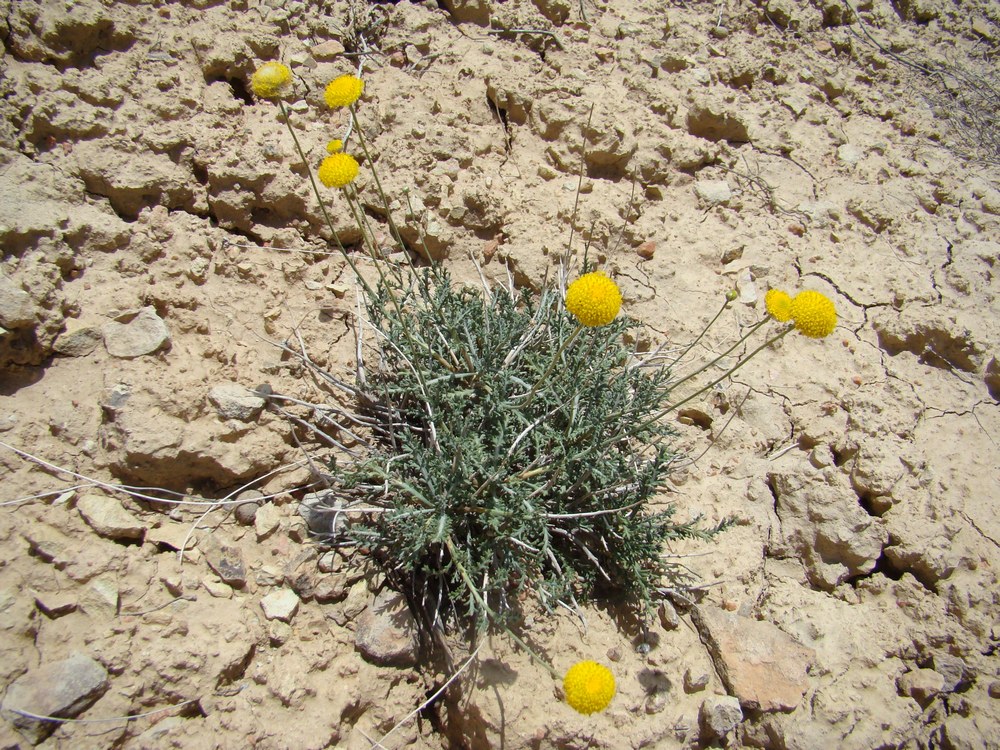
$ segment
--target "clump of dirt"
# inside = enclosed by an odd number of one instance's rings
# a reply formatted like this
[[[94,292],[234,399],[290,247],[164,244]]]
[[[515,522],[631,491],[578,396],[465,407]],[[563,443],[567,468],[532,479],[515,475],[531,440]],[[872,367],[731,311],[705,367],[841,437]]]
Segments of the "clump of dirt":
[[[4,687],[3,747],[353,747],[439,747],[988,747],[1000,744],[997,462],[1000,217],[991,63],[1000,29],[995,3],[927,0],[588,3],[542,0],[308,4],[275,0],[137,4],[79,0],[67,6],[27,0],[6,4],[0,91],[0,456],[5,490],[0,507],[0,687]],[[310,362],[349,383],[354,367],[355,280],[335,247],[277,107],[248,94],[253,69],[272,58],[292,67],[291,122],[314,168],[348,120],[322,104],[325,83],[360,66],[366,85],[359,116],[372,152],[357,181],[379,248],[393,244],[371,168],[375,167],[412,256],[434,256],[461,282],[540,287],[569,241],[617,278],[627,313],[646,323],[642,348],[682,351],[735,287],[740,298],[676,370],[682,375],[727,349],[761,316],[766,289],[820,289],[837,303],[840,325],[824,342],[791,335],[685,409],[677,419],[678,447],[693,459],[672,476],[679,515],[741,519],[717,544],[674,547],[705,587],[662,608],[655,622],[625,624],[607,609],[527,616],[522,635],[562,672],[582,658],[610,665],[619,689],[608,711],[583,719],[560,699],[561,686],[503,635],[455,655],[459,676],[421,658],[405,608],[355,554],[316,547],[300,509],[340,450],[302,425],[312,414],[291,402],[331,403]],[[361,240],[343,197],[329,192],[331,215],[342,242]],[[78,723],[32,720],[53,711]]]

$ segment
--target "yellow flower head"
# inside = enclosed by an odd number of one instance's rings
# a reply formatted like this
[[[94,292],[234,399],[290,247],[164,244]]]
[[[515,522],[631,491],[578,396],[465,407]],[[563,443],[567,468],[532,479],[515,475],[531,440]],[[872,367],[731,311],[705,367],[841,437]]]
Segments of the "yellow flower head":
[[[806,336],[814,338],[824,338],[833,332],[837,323],[836,309],[832,301],[820,292],[809,290],[805,290],[797,294],[791,302],[790,309],[790,314],[795,323],[795,327]]]
[[[620,309],[622,301],[621,294],[615,282],[600,272],[586,273],[568,286],[566,297],[566,307],[582,325],[589,327],[603,326],[614,320]]]
[[[570,668],[564,677],[563,686],[567,703],[581,714],[590,714],[604,710],[609,704],[615,694],[616,688],[614,676],[609,669],[593,661],[581,661]]]
[[[791,307],[792,305],[792,299],[786,292],[774,289],[770,289],[765,296],[765,307],[769,315],[779,322],[788,322],[792,317]]]
[[[335,139],[328,142],[326,146],[327,153],[333,154],[339,152],[343,149],[343,141],[339,139]]]
[[[274,61],[263,64],[253,75],[251,79],[251,88],[256,95],[261,98],[273,98],[279,95],[291,80],[291,70],[284,64]]]
[[[361,96],[364,88],[364,81],[352,75],[343,75],[330,82],[325,90],[324,98],[328,106],[333,109],[350,106]]]
[[[357,177],[359,170],[358,162],[351,155],[344,153],[335,153],[323,160],[317,173],[320,180],[325,186],[330,187],[342,188],[349,184]]]

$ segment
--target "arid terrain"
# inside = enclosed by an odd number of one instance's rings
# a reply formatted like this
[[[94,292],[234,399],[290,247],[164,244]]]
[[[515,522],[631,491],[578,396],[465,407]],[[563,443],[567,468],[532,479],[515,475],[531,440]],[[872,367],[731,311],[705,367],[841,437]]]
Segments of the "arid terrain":
[[[989,0],[452,0],[371,4],[344,0],[0,0],[0,478],[0,748],[536,748],[1000,749],[1000,139],[998,135],[1000,6]],[[431,255],[461,283],[537,288],[558,277],[561,254],[598,262],[621,286],[624,313],[645,323],[641,349],[683,352],[735,288],[738,298],[676,368],[680,375],[714,359],[763,316],[765,291],[815,289],[835,300],[840,324],[826,340],[790,335],[672,416],[685,460],[669,481],[679,519],[739,520],[716,540],[673,547],[702,583],[642,627],[601,605],[551,614],[529,608],[521,634],[561,672],[583,658],[611,667],[618,691],[607,711],[582,717],[562,700],[561,685],[502,632],[483,639],[473,654],[456,633],[457,677],[419,655],[406,608],[356,552],[319,547],[308,531],[308,493],[341,452],[309,430],[310,405],[335,403],[317,368],[351,383],[356,369],[357,283],[334,244],[278,106],[249,93],[254,69],[276,59],[295,73],[286,106],[312,170],[347,129],[348,114],[325,107],[322,90],[334,76],[360,72],[366,87],[356,110],[370,154],[346,139],[362,163],[357,185],[376,243],[393,251],[381,190],[414,258]],[[361,237],[341,192],[325,192],[337,234],[352,250]]]

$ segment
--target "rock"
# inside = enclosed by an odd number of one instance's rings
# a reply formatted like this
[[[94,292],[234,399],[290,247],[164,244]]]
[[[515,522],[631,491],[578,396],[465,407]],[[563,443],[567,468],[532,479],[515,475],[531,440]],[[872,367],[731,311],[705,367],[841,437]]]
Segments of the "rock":
[[[658,608],[658,616],[662,627],[666,630],[675,630],[680,624],[681,620],[675,608],[672,603],[668,601],[663,601]]]
[[[935,654],[932,660],[933,670],[942,676],[943,680],[942,690],[946,692],[952,692],[967,685],[968,667],[963,659],[949,654]]]
[[[691,668],[687,668],[684,674],[683,683],[685,692],[690,693],[699,692],[707,687],[709,680],[709,674],[703,670],[694,670]]]
[[[170,747],[172,743],[175,747],[184,745],[182,738],[187,720],[178,716],[171,716],[158,722],[152,727],[136,737],[134,743],[137,748]],[[174,735],[173,739],[169,735]]]
[[[63,591],[52,592],[36,593],[35,598],[36,606],[47,616],[52,619],[56,619],[77,610],[77,605],[76,596],[71,593]]]
[[[153,353],[171,342],[169,331],[164,322],[157,314],[153,307],[144,307],[135,316],[125,322],[111,321],[103,326],[102,331],[107,351],[114,357],[129,359]]]
[[[457,22],[470,22],[482,26],[489,26],[491,14],[490,0],[445,0],[444,5]]]
[[[981,16],[976,16],[971,23],[971,30],[977,35],[984,39],[989,40],[993,38],[993,31],[992,27],[987,19]]]
[[[260,601],[266,620],[278,620],[288,623],[294,616],[300,604],[300,600],[293,590],[282,588],[263,597]]]
[[[202,580],[202,585],[209,593],[213,598],[228,599],[232,598],[234,593],[232,587],[216,579],[207,577]]]
[[[924,708],[944,689],[944,678],[937,672],[931,669],[916,669],[901,676],[897,683],[900,694],[908,696],[914,699]]]
[[[686,123],[687,129],[690,134],[710,141],[725,141],[737,143],[749,142],[748,125],[743,115],[736,107],[720,101],[707,100],[694,105],[687,114]]]
[[[344,53],[345,49],[344,45],[338,40],[330,40],[313,45],[310,49],[310,53],[315,60],[328,60]]]
[[[262,541],[268,537],[279,527],[282,514],[280,509],[272,503],[265,503],[259,507],[255,514],[254,523],[255,530],[258,541]]]
[[[781,522],[779,538],[772,547],[772,554],[798,558],[804,563],[809,581],[819,589],[831,590],[848,578],[870,572],[874,569],[888,537],[884,521],[869,515],[857,502],[857,496],[847,480],[835,466],[824,470],[808,469],[768,474],[768,478],[776,499],[776,512]]]
[[[1000,361],[994,355],[990,360],[985,369],[984,380],[991,398],[1000,402]]]
[[[77,501],[76,508],[87,523],[100,535],[111,539],[137,541],[142,539],[147,527],[146,525],[122,507],[118,500],[104,495],[96,494],[89,494],[84,496]]]
[[[841,162],[849,166],[854,166],[864,157],[864,153],[862,149],[855,145],[849,143],[840,145],[837,150],[837,159]]]
[[[980,750],[986,748],[997,747],[995,743],[990,742],[978,728],[973,718],[968,718],[958,714],[951,714],[945,721],[942,734],[940,747],[944,750]],[[996,740],[996,736],[990,739]]]
[[[240,525],[247,526],[254,524],[256,515],[263,501],[263,493],[258,490],[247,490],[237,495],[236,500],[246,501],[241,504],[234,506],[234,516],[236,520]]]
[[[341,574],[326,576],[317,581],[313,590],[313,595],[317,602],[325,603],[341,601],[346,597],[348,592],[346,575]]]
[[[271,622],[268,628],[269,644],[274,647],[278,647],[282,645],[290,639],[293,632],[290,625],[279,620],[276,620]]]
[[[750,710],[769,711],[792,711],[797,707],[808,686],[807,670],[817,657],[815,651],[800,644],[771,623],[749,619],[714,607],[700,606],[692,610],[693,618],[714,662],[717,671],[730,693],[737,697],[741,705]]]
[[[5,275],[0,272],[0,326],[7,329],[11,329],[33,325],[36,321],[35,306],[28,293]]]
[[[718,181],[706,180],[699,180],[695,186],[695,191],[698,197],[704,202],[710,205],[714,205],[727,203],[732,198],[732,192],[727,182],[723,180]]]
[[[703,701],[699,711],[699,723],[701,727],[703,736],[707,739],[721,739],[739,724],[743,719],[743,714],[739,700],[732,696],[710,696]]]
[[[265,400],[252,391],[238,384],[230,382],[219,384],[211,388],[208,395],[209,399],[216,408],[218,415],[224,419],[233,419],[244,422],[250,422],[259,416],[265,405]]]
[[[1000,681],[994,681],[989,684],[988,689],[988,695],[992,698],[996,699],[1000,698]]]
[[[366,660],[378,665],[403,667],[412,666],[417,663],[417,652],[416,625],[404,596],[398,593],[385,590],[379,593],[372,604],[358,618],[355,640],[356,647]]]
[[[242,588],[246,583],[246,567],[239,548],[222,544],[210,535],[202,544],[201,549],[209,566],[219,577],[225,583],[237,588]]]
[[[199,546],[199,536],[190,533],[190,525],[171,523],[164,523],[159,526],[151,529],[147,532],[146,541],[159,546],[165,546],[177,551],[183,547],[187,551]]]
[[[99,328],[92,326],[87,326],[60,334],[53,343],[53,351],[66,356],[81,357],[92,353],[103,340],[103,336]]]
[[[100,663],[83,653],[74,653],[69,658],[44,665],[21,676],[10,685],[3,700],[2,713],[32,744],[38,744],[58,727],[57,723],[36,720],[16,713],[18,709],[38,715],[71,718],[78,716],[97,701],[106,691],[109,685],[108,673]]]
[[[117,575],[103,574],[93,579],[82,591],[80,595],[80,607],[86,613],[96,617],[100,616],[110,618],[116,617],[119,611],[120,595]]]

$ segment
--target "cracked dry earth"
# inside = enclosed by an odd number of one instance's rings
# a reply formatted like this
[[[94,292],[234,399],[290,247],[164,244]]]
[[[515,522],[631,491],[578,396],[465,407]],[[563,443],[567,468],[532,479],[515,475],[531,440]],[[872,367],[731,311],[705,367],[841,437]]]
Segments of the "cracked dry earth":
[[[371,748],[380,737],[384,748],[1000,748],[999,452],[1000,202],[994,117],[1000,8],[987,0],[474,1],[366,5],[360,2],[5,0],[0,69],[0,476],[0,687],[3,691],[0,748]],[[338,454],[250,391],[261,384],[308,403],[331,403],[293,351],[347,380],[354,369],[355,284],[336,252],[275,104],[252,101],[246,85],[257,64],[280,58],[296,73],[291,118],[313,165],[347,121],[321,104],[324,83],[364,62],[365,94],[358,108],[374,162],[406,241],[426,248],[462,282],[490,281],[535,287],[554,274],[574,221],[576,257],[585,247],[621,284],[625,312],[648,325],[642,347],[680,350],[698,334],[730,288],[740,295],[680,368],[710,361],[762,316],[766,289],[818,289],[835,300],[841,322],[826,341],[789,336],[677,415],[678,447],[695,460],[670,479],[680,518],[740,519],[717,543],[676,547],[707,586],[638,630],[603,608],[527,617],[523,634],[562,672],[581,658],[611,666],[619,691],[606,712],[582,718],[560,700],[558,684],[501,635],[487,639],[454,685],[413,719],[408,716],[451,675],[416,657],[404,610],[355,557],[316,548],[299,509],[312,467]],[[357,181],[380,244],[389,236],[368,163]],[[329,194],[334,224],[346,244],[360,240],[341,195]],[[167,488],[200,505],[170,505],[115,486]],[[30,713],[75,718],[59,724],[31,719]]]

